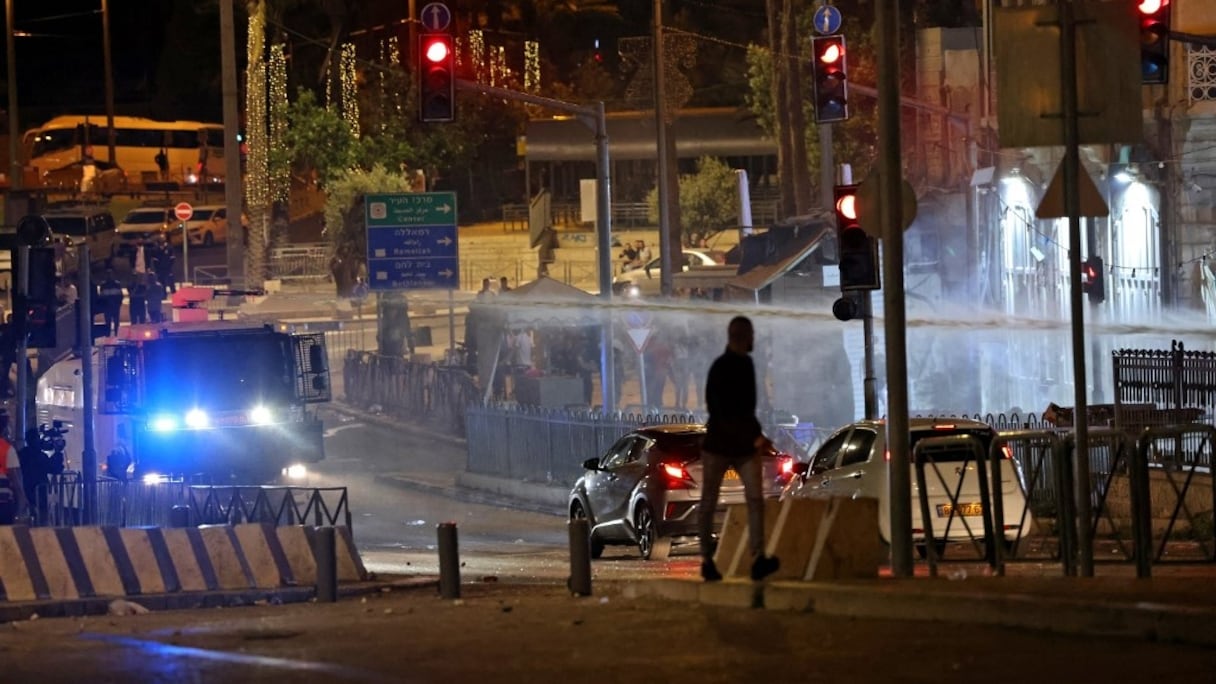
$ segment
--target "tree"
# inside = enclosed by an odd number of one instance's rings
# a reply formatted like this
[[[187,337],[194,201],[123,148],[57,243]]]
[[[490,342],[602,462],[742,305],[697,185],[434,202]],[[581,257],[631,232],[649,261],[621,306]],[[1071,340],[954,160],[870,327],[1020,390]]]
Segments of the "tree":
[[[735,173],[726,163],[714,157],[701,157],[697,162],[697,173],[679,176],[679,199],[682,222],[685,228],[682,234],[686,246],[694,246],[700,243],[701,239],[737,224],[738,206]],[[658,192],[656,187],[649,192],[647,199],[649,218],[654,223],[658,221]]]
[[[325,223],[324,234],[330,246],[331,258],[331,268],[338,294],[345,297],[349,294],[357,276],[366,271],[366,225],[364,217],[364,196],[368,194],[411,192],[411,184],[407,175],[399,171],[389,170],[381,165],[375,165],[371,170],[355,168],[337,172],[326,185]]]
[[[313,92],[300,88],[295,101],[288,106],[288,121],[287,144],[284,148],[271,151],[272,157],[286,155],[296,174],[306,177],[315,172],[317,182],[323,187],[332,179],[353,167],[356,156],[356,141],[346,121],[335,112],[320,106]]]

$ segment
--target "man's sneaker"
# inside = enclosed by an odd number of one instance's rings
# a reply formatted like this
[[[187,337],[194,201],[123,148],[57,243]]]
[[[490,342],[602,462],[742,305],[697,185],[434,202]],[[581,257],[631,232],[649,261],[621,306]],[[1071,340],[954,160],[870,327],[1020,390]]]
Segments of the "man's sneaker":
[[[751,570],[751,577],[753,581],[759,581],[779,570],[779,560],[772,556],[758,555],[754,561]]]
[[[706,560],[702,562],[701,569],[701,575],[706,582],[714,582],[721,581],[723,577],[716,567],[715,563],[711,560]]]

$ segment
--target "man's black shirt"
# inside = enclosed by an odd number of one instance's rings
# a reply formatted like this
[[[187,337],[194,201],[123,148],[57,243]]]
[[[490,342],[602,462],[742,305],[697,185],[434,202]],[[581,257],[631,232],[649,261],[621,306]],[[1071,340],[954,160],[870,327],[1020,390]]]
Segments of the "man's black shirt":
[[[705,393],[708,412],[707,433],[704,443],[705,450],[730,458],[741,458],[749,456],[755,451],[755,441],[763,432],[755,416],[756,402],[756,384],[754,366],[751,357],[728,349],[714,361],[709,371]]]

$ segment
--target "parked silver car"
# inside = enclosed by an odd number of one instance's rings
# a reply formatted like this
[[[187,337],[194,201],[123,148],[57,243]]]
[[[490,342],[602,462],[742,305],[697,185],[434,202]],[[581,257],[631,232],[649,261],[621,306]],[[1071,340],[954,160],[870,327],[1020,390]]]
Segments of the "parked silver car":
[[[890,542],[890,459],[887,446],[885,421],[863,420],[844,426],[825,440],[807,463],[799,463],[781,496],[804,497],[865,497],[878,499],[878,526],[882,542]],[[940,552],[947,543],[983,539],[984,531],[980,484],[974,452],[962,443],[948,448],[935,449],[926,458],[925,477],[934,546]],[[1029,529],[1030,519],[1018,464],[1007,448],[1002,450],[1001,483],[1003,518],[996,532],[1008,547]],[[989,425],[973,420],[957,419],[911,418],[909,449],[924,438],[970,436],[987,455],[996,433]],[[911,467],[913,541],[922,557],[927,553],[925,530],[915,469]]]
[[[587,518],[591,526],[591,555],[596,558],[601,556],[606,545],[637,545],[643,560],[667,558],[674,544],[695,543],[698,539],[697,525],[702,469],[700,462],[705,427],[698,424],[673,424],[640,428],[623,436],[600,457],[587,459],[583,464],[586,471],[575,484],[569,498],[569,515],[571,519]],[[793,472],[793,457],[770,449],[762,457],[766,496],[776,497]],[[744,501],[743,485],[734,470],[728,470],[723,482],[715,519],[717,528],[723,522],[727,505]]]

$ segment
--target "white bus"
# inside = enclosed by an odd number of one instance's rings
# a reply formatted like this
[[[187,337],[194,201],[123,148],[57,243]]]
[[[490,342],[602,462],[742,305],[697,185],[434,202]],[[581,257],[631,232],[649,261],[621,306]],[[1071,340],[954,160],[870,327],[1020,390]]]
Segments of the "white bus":
[[[144,185],[150,182],[168,181],[184,184],[222,181],[224,174],[224,130],[221,124],[192,121],[158,121],[144,118],[120,116],[114,117],[116,160],[109,160],[106,116],[66,115],[56,117],[24,134],[23,146],[29,165],[36,167],[38,176],[66,167],[81,160],[87,150],[91,150],[93,160],[114,162],[124,171],[130,184]],[[157,158],[162,148],[167,158],[167,169],[162,173]]]

